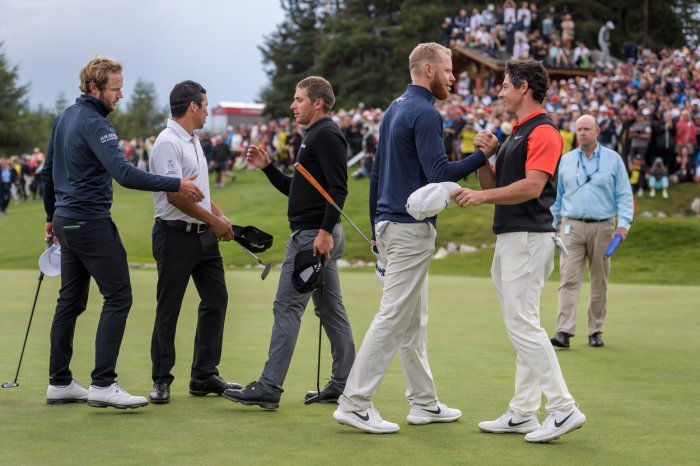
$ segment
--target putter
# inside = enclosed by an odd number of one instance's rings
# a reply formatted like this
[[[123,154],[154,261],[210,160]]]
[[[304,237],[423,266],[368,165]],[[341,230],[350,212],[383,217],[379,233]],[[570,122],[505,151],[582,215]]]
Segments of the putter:
[[[16,372],[13,382],[7,382],[2,384],[2,388],[14,388],[19,386],[18,382],[17,382],[26,346],[27,341],[33,318],[39,293],[44,276],[43,270],[41,271],[38,278],[38,282],[29,319],[22,347]],[[52,235],[47,242],[47,248],[52,242]]]
[[[317,363],[317,373],[316,382],[317,394],[309,399],[305,400],[305,405],[313,404],[320,401],[321,394],[320,383],[321,355],[322,333],[324,298],[325,270],[323,257],[322,257],[321,264],[322,268],[320,288],[321,292],[321,305],[319,309],[319,323],[318,340]]]
[[[264,264],[260,258],[241,244],[237,242],[235,243],[239,245],[239,246],[255,259],[256,259],[259,264],[264,266],[264,270],[261,274],[261,279],[264,280],[268,275],[270,271],[272,263]]]
[[[326,201],[334,207],[349,223],[367,242],[372,247],[372,243],[370,240],[355,224],[335,202],[327,192],[307,170],[298,162],[293,165],[311,185],[324,197]]]

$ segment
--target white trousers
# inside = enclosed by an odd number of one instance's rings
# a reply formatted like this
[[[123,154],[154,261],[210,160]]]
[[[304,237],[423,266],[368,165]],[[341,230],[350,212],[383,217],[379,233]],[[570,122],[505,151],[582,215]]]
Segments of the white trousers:
[[[346,411],[361,411],[372,407],[372,399],[389,367],[396,352],[399,352],[407,385],[406,396],[410,403],[420,405],[432,405],[438,400],[428,361],[427,348],[428,298],[427,294],[429,266],[434,253],[436,232],[431,223],[397,223],[382,221],[377,224],[375,230],[378,249],[381,257],[386,264],[385,282],[379,311],[367,331],[347,380],[343,395],[339,399],[339,409]]]
[[[511,409],[525,416],[536,413],[540,409],[542,393],[547,398],[546,411],[562,410],[576,403],[568,390],[555,352],[545,331],[540,324],[540,296],[546,280],[552,272],[555,245],[553,239],[554,233],[513,232],[497,235],[496,247],[491,271],[493,281],[497,290],[508,336],[517,353],[516,361],[515,394],[510,403]]]

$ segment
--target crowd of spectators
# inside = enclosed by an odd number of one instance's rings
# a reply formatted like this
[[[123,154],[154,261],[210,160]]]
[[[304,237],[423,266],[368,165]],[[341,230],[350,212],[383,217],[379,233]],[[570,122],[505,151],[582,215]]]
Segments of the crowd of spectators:
[[[543,62],[550,67],[577,68],[603,67],[609,65],[608,58],[604,53],[594,63],[592,52],[583,41],[576,41],[576,27],[574,19],[565,6],[559,11],[553,5],[542,13],[535,2],[521,1],[519,7],[514,0],[507,0],[502,4],[490,4],[482,10],[474,8],[469,12],[463,7],[455,17],[445,17],[441,26],[444,34],[444,45],[449,47],[455,45],[482,50],[494,58],[515,59],[533,58]],[[610,31],[615,27],[611,21],[601,26],[598,40],[602,50],[606,52]]]
[[[601,66],[592,76],[552,80],[545,107],[559,127],[565,143],[564,153],[576,147],[574,125],[579,116],[587,113],[596,117],[601,129],[600,143],[617,151],[624,159],[637,195],[656,195],[658,190],[665,198],[674,183],[700,181],[700,47],[693,51],[686,47],[675,50],[644,50],[611,68]],[[489,130],[503,140],[509,135],[515,122],[504,110],[497,96],[501,88],[494,78],[475,80],[462,72],[449,99],[435,104],[443,117],[446,153],[451,160],[467,157],[475,151],[473,140],[478,131]],[[227,128],[222,132],[199,134],[211,171],[216,173],[216,186],[223,187],[227,181],[235,179],[235,171],[247,169],[245,152],[249,144],[263,146],[282,170],[290,173],[303,137],[302,129],[287,117]],[[348,140],[348,158],[354,178],[369,176],[377,141],[382,108],[366,108],[362,103],[351,109],[339,109],[332,114]],[[41,199],[39,176],[45,158],[38,147],[30,154],[0,157],[0,211],[5,215],[12,198],[16,202]],[[125,156],[136,166],[147,171],[149,154],[155,137],[121,141]]]

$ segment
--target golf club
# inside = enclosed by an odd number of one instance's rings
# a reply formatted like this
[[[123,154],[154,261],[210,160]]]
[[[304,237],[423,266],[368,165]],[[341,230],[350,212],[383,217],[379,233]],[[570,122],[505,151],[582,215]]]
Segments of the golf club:
[[[2,388],[14,388],[20,386],[17,382],[26,346],[27,341],[33,318],[39,293],[44,276],[43,271],[40,271],[38,278],[38,282],[29,319],[24,339],[14,380],[11,382],[2,383]],[[47,242],[47,247],[52,244],[52,235]]]
[[[304,401],[306,405],[312,404],[320,401],[321,395],[320,380],[321,358],[322,331],[323,319],[324,295],[325,273],[324,260],[322,255],[321,264],[321,281],[319,289],[321,290],[321,305],[319,309],[319,322],[318,339],[317,362],[317,369],[316,386],[317,390],[316,395]]]
[[[256,259],[259,264],[264,266],[264,270],[261,274],[261,279],[264,280],[268,275],[270,271],[272,263],[264,264],[260,258],[241,244],[237,242],[235,243],[239,245],[239,246],[255,259]]]
[[[350,224],[367,242],[372,247],[372,243],[365,235],[355,224],[333,200],[331,196],[327,192],[307,170],[298,162],[293,165],[311,185],[324,197],[326,201],[332,205]]]

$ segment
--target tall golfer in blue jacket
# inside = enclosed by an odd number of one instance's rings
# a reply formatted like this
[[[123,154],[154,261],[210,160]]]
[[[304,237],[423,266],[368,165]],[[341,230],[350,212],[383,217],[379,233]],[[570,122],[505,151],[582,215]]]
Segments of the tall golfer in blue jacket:
[[[486,158],[482,150],[460,161],[448,162],[444,144],[442,119],[432,102],[448,99],[453,81],[451,50],[436,43],[425,43],[417,46],[409,56],[409,66],[412,82],[403,94],[391,103],[381,123],[380,138],[370,179],[370,218],[379,253],[386,266],[384,288],[379,311],[366,334],[333,417],[340,423],[371,433],[391,433],[399,430],[398,424],[384,420],[373,406],[372,398],[397,351],[400,355],[407,386],[406,395],[410,405],[407,421],[412,424],[455,421],[461,417],[461,411],[439,402],[427,356],[427,330],[428,312],[427,301],[428,271],[435,247],[435,217],[417,220],[407,213],[406,202],[411,193],[429,183],[458,180],[486,164]]]
[[[199,202],[204,196],[192,180],[197,176],[182,179],[153,175],[135,168],[126,160],[113,126],[107,117],[122,97],[122,66],[117,60],[97,56],[80,71],[80,90],[84,93],[55,120],[42,174],[44,203],[46,212],[45,238],[55,237],[61,245],[61,286],[51,330],[50,375],[46,398],[49,404],[85,402],[94,407],[137,408],[149,404],[145,397],[129,395],[117,382],[116,363],[132,299],[132,294],[126,254],[116,226],[111,218],[110,209],[113,201],[112,178],[126,188],[150,191],[176,192],[186,198]],[[73,350],[73,338],[77,318],[86,309],[91,276],[95,280],[104,299],[95,342],[95,366],[89,391],[74,381],[70,366]]]

